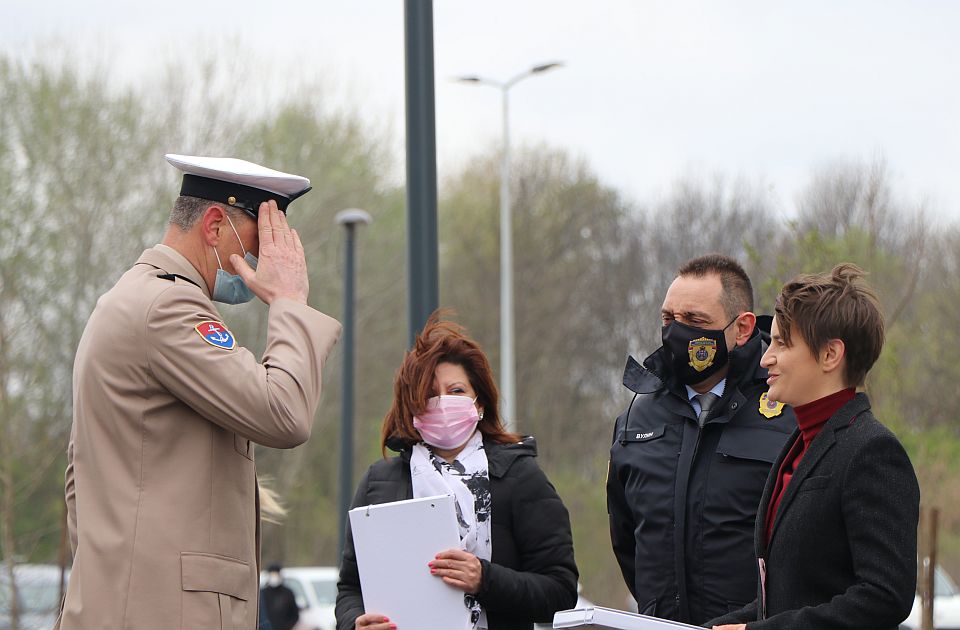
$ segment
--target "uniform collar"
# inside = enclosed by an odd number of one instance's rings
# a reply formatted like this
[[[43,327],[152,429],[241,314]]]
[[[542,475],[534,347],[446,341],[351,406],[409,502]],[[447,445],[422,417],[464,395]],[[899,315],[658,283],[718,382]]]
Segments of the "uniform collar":
[[[642,394],[652,393],[666,388],[677,393],[685,394],[683,386],[675,381],[669,371],[670,362],[665,348],[661,347],[643,361],[642,365],[632,356],[628,358],[623,377],[623,385],[635,393]],[[765,381],[768,375],[766,369],[758,364],[767,346],[762,330],[755,329],[750,339],[742,346],[731,352],[729,356],[730,365],[726,379],[728,391],[743,383],[758,382]]]
[[[169,246],[162,244],[158,244],[153,247],[144,251],[138,260],[136,264],[147,264],[165,272],[183,276],[200,287],[206,297],[210,298],[209,290],[205,281],[198,270],[180,252]]]
[[[515,461],[522,457],[537,457],[537,447],[535,438],[531,436],[524,436],[519,443],[507,444],[500,444],[485,440],[483,444],[486,451],[488,462],[488,471],[491,476],[499,478],[505,476]],[[398,453],[404,463],[409,464],[412,446],[400,439],[392,436],[386,440],[386,447]]]
[[[718,399],[723,397],[727,380],[725,377],[718,382],[709,392],[716,395]],[[696,396],[699,395],[690,385],[685,385],[686,392],[688,397],[688,400],[693,401]]]

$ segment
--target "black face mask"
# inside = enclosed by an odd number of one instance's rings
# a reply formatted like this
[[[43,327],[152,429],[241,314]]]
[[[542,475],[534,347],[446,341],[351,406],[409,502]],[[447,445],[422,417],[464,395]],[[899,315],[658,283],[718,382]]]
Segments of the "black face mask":
[[[728,354],[724,332],[737,319],[736,317],[721,330],[711,330],[693,327],[674,321],[662,328],[662,344],[670,356],[673,373],[681,384],[690,385],[702,382],[728,364]]]

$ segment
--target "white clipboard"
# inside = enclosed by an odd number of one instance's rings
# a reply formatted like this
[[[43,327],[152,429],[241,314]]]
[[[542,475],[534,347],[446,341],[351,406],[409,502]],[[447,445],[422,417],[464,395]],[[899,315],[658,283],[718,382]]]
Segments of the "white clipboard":
[[[428,564],[439,551],[461,548],[454,496],[448,495],[407,500],[355,508],[348,511],[360,578],[365,612],[384,614],[400,628],[407,630],[461,630],[469,627],[469,612],[464,603],[464,593],[444,583],[441,578],[431,575]]]
[[[619,630],[667,630],[696,629],[700,627],[686,624],[603,607],[586,607],[556,612],[554,617],[553,624],[553,629],[578,627],[591,628],[607,628]]]

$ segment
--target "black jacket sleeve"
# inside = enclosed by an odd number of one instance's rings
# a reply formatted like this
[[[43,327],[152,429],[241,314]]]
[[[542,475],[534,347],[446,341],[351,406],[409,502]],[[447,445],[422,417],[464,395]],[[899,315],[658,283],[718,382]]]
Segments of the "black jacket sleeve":
[[[513,486],[512,514],[513,536],[519,556],[519,569],[514,569],[482,560],[482,584],[477,599],[488,611],[509,616],[521,613],[523,617],[539,622],[551,622],[556,611],[572,608],[576,604],[578,572],[575,562],[569,515],[558,494],[534,459],[525,457],[516,462],[512,468],[518,469]]]
[[[339,569],[338,594],[336,599],[335,616],[338,630],[354,630],[356,618],[364,614],[362,595],[359,574],[349,520],[346,524],[345,541]],[[367,504],[366,497],[369,484],[369,470],[364,475],[360,482],[354,497],[351,507]]]
[[[623,486],[619,480],[613,460],[613,448],[611,448],[611,454],[608,466],[606,485],[608,514],[610,534],[613,551],[627,587],[631,594],[635,595],[635,564],[636,550],[635,525],[631,511],[626,499]],[[619,419],[615,426],[612,445],[616,444],[620,425]]]
[[[711,628],[716,625],[735,624],[744,624],[757,619],[757,600],[754,601],[740,609],[727,614],[707,622],[702,627],[707,628]]]

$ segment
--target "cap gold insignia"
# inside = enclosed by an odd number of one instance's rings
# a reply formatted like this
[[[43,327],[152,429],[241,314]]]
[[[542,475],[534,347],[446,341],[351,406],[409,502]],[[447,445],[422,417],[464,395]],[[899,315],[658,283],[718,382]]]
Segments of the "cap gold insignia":
[[[759,403],[759,412],[768,419],[770,419],[780,415],[784,408],[785,404],[783,403],[770,400],[766,391],[760,396]]]
[[[235,204],[237,200],[236,197],[232,196],[229,196],[227,202],[229,203],[227,204],[233,205]]]
[[[688,346],[688,355],[690,359],[689,365],[694,368],[697,372],[701,372],[711,366],[717,350],[717,342],[712,339],[703,337],[689,341]]]

